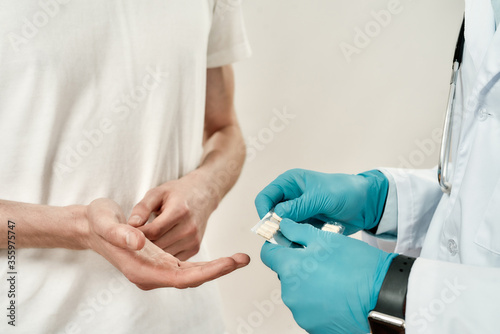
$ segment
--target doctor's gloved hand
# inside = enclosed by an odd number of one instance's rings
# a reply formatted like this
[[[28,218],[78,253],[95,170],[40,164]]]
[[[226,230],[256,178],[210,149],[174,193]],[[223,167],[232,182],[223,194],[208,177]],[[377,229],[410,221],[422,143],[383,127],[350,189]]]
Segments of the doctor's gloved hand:
[[[280,225],[282,233],[290,240],[305,246],[305,248],[290,248],[265,242],[261,251],[261,259],[267,266],[277,273],[280,280],[283,301],[292,312],[297,323],[311,334],[341,333],[369,333],[367,317],[369,312],[375,308],[381,286],[392,260],[397,254],[387,253],[358,240],[334,233],[322,231],[308,224],[299,224],[284,218]]]
[[[273,206],[277,215],[283,218],[287,218],[301,222],[311,218],[319,219],[325,222],[332,221],[342,222],[348,235],[364,229],[368,230],[374,227],[379,223],[384,207],[389,185],[387,178],[380,171],[374,170],[356,175],[342,174],[329,174],[299,169],[292,169],[282,174],[261,191],[256,198],[255,203],[258,212],[261,219]]]

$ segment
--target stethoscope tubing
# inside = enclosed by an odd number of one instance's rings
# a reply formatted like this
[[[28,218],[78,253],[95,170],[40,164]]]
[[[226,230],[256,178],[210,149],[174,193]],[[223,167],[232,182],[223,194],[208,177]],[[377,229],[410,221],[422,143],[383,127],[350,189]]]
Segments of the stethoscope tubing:
[[[465,43],[465,20],[464,18],[461,28],[455,51],[452,69],[453,70],[450,83],[450,87],[443,131],[443,134],[440,151],[438,167],[438,182],[444,194],[451,194],[452,185],[450,180],[449,167],[450,163],[452,132],[452,126],[454,109],[454,105],[456,93],[456,87],[458,76],[462,61]]]

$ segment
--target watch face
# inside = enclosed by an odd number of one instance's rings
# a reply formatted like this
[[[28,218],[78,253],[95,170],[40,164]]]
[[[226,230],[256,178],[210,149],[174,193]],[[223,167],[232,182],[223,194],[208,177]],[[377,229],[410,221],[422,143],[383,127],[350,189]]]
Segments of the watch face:
[[[405,333],[405,323],[403,319],[398,318],[375,311],[371,311],[368,318],[370,329],[372,334],[392,334]]]
[[[404,327],[396,326],[392,324],[369,318],[370,329],[372,334],[394,334],[405,333],[405,329]]]

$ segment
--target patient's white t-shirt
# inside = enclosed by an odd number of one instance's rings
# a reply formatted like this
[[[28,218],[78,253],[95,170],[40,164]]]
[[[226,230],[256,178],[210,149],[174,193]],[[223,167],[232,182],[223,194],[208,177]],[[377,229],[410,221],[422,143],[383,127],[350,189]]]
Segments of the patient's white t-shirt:
[[[176,179],[197,167],[201,156],[207,67],[216,67],[231,63],[248,56],[250,52],[242,20],[240,0],[25,0],[1,2],[0,8],[0,199],[54,205],[87,204],[99,197],[112,198],[125,208],[127,214],[149,189],[169,180]],[[134,333],[222,333],[224,329],[216,285],[211,283],[189,290],[161,289],[145,292],[136,287],[102,257],[91,251],[73,251],[61,249],[23,249],[17,251],[16,328],[7,325],[7,252],[0,251],[0,324],[0,333]],[[192,259],[200,260],[203,254]]]

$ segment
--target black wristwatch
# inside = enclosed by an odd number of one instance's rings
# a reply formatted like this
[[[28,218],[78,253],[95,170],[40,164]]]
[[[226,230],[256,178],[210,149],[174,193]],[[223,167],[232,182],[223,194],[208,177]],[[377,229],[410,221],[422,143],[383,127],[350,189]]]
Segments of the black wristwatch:
[[[380,290],[378,300],[374,309],[369,313],[368,318],[370,329],[372,334],[390,334],[405,333],[405,314],[406,298],[409,275],[415,259],[415,258],[399,255],[393,259]]]

